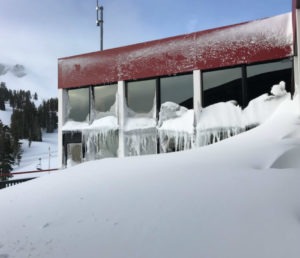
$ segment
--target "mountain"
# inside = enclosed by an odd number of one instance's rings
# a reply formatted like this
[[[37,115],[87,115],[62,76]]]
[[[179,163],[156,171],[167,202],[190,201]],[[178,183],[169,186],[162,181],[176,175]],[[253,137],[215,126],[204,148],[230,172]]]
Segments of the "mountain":
[[[22,65],[18,64],[11,66],[5,64],[1,64],[0,62],[0,76],[5,74],[10,73],[14,76],[18,78],[19,78],[23,77],[27,75],[25,67]]]
[[[29,90],[33,93],[37,93],[40,97],[40,99],[47,99],[51,97],[57,97],[57,84],[49,86],[48,79],[43,77],[43,75],[38,73],[39,72],[34,71],[22,64],[11,64],[3,62],[2,63],[0,59],[0,82],[5,82],[8,88],[12,90],[17,90],[21,89],[26,91]]]

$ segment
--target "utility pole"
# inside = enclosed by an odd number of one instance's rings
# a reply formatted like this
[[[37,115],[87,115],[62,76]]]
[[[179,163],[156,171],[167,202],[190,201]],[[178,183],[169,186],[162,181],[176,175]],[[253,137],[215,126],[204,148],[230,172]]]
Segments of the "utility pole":
[[[98,1],[99,0],[97,0],[96,11],[96,18],[97,16],[96,24],[99,28],[100,26],[100,49],[102,52],[103,48],[103,21],[104,23],[103,16],[103,8],[104,10],[103,6],[99,6]]]
[[[48,170],[50,170],[50,162],[51,156],[50,145],[48,148],[48,156],[49,154],[48,159]]]

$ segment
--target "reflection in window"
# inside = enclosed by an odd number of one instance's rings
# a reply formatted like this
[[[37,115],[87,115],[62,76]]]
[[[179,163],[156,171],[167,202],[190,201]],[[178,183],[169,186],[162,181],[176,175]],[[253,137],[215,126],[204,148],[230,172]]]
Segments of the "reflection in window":
[[[267,63],[255,65],[247,66],[247,87],[248,101],[249,101],[265,93],[269,93],[273,85],[277,84],[281,81],[285,81],[287,91],[291,91],[292,79],[292,60],[281,60],[283,61]]]
[[[232,100],[236,100],[238,104],[242,105],[242,75],[241,66],[236,68],[232,68],[213,71],[203,72],[203,96],[204,106],[206,106],[220,102],[224,102]]]
[[[153,109],[156,93],[156,80],[145,80],[141,81],[127,82],[127,101],[128,107],[132,110],[137,113],[148,113]]]
[[[111,84],[113,85],[109,85],[94,87],[94,106],[96,113],[96,118],[105,116],[110,115],[115,115],[114,105],[116,100],[117,86],[117,84]]]
[[[161,100],[161,104],[170,101],[185,107],[189,109],[193,109],[193,76],[192,74],[188,74],[186,75],[177,76],[171,77],[161,78],[160,82]]]
[[[87,121],[88,121],[89,117],[89,88],[82,88],[80,89],[73,89],[68,91],[69,103],[69,110],[70,110],[68,119],[76,121],[80,122]]]
[[[80,143],[70,143],[67,146],[68,150],[68,154],[67,166],[69,167],[78,164],[82,162],[82,144]]]

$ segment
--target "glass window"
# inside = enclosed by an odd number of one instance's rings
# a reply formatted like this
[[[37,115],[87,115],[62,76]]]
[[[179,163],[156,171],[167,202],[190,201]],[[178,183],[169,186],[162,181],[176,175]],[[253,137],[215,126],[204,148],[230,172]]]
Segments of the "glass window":
[[[106,115],[115,114],[114,109],[113,109],[116,99],[117,88],[117,84],[113,84],[111,85],[107,85],[94,87],[94,105],[95,111],[99,114]],[[107,113],[105,114],[102,113]]]
[[[128,107],[132,110],[137,113],[148,113],[153,109],[156,93],[156,80],[145,80],[141,81],[127,82],[127,101]]]
[[[68,151],[68,156],[67,165],[68,167],[71,166],[78,164],[82,162],[82,144],[80,143],[70,143],[67,145]]]
[[[281,61],[261,64],[255,65],[247,66],[247,89],[248,101],[249,101],[265,93],[269,93],[273,85],[277,84],[281,81],[285,81],[287,91],[292,91],[292,60],[283,60]]]
[[[117,85],[118,84],[114,84],[110,85],[106,85],[100,86],[94,88],[95,108],[98,112],[109,112],[116,101]]]
[[[89,117],[89,88],[79,88],[81,89],[76,89],[68,90],[69,104],[69,110],[70,110],[68,118],[72,120],[80,122],[84,121],[88,121]]]
[[[235,68],[231,68],[213,71],[203,72],[203,98],[204,106],[206,106],[220,102],[224,102],[234,100],[238,102],[238,104],[242,105],[242,71],[240,66]]]
[[[160,81],[161,105],[162,104],[166,102],[169,101],[176,103],[189,109],[193,109],[193,75],[191,74],[186,74],[188,75],[183,75],[171,77],[161,78]]]

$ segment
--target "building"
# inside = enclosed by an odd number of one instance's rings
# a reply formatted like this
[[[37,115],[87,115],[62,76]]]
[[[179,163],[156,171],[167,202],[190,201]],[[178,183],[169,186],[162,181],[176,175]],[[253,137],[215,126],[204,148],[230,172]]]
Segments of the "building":
[[[250,100],[270,91],[270,86],[281,81],[286,82],[286,88],[293,96],[298,80],[299,69],[297,35],[299,35],[299,16],[300,0],[293,0],[293,12],[272,17],[188,34],[70,57],[58,59],[59,117],[59,154],[61,164],[66,165],[68,161],[78,162],[106,157],[111,157],[147,154],[189,148],[193,145],[193,130],[201,117],[202,108],[216,103],[234,100],[240,107],[246,107]],[[161,105],[166,102],[172,102],[194,111],[188,116],[192,119],[190,135],[184,135],[173,141],[169,139],[165,149],[161,145],[163,140],[157,129],[160,119]],[[166,108],[178,110],[178,106],[173,105]]]

